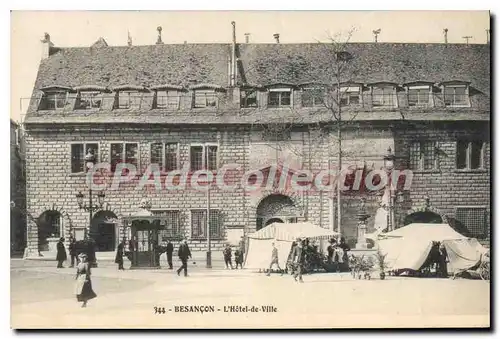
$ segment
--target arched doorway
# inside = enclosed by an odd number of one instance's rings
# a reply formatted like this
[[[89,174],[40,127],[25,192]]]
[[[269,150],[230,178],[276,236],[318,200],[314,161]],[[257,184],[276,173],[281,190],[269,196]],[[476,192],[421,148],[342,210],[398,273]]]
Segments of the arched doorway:
[[[297,209],[293,200],[288,196],[280,194],[271,194],[261,200],[257,207],[256,215],[257,221],[257,230],[258,230],[274,222],[295,222],[298,215]]]
[[[443,218],[438,214],[434,212],[430,211],[419,211],[410,214],[406,216],[404,220],[404,226],[414,223],[443,223]]]
[[[107,211],[99,211],[93,216],[90,231],[90,236],[96,243],[96,251],[104,252],[105,251],[114,251],[115,249],[117,237],[117,230],[116,226],[115,221],[117,217],[113,212],[105,210]]]
[[[265,226],[267,226],[273,223],[284,223],[283,219],[279,218],[272,218],[268,220],[267,220],[265,224]]]
[[[62,216],[60,212],[56,210],[47,210],[42,213],[37,220],[38,232],[38,241],[39,251],[49,251],[49,239],[59,239],[62,235],[61,224],[62,220]]]

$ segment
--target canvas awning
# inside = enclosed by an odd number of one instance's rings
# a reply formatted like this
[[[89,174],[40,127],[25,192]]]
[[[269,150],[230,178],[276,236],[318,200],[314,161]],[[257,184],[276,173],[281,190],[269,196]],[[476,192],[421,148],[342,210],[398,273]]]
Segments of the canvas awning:
[[[274,223],[269,225],[254,233],[249,235],[249,238],[254,239],[273,239],[281,241],[294,241],[298,238],[305,239],[303,238],[318,239],[329,239],[338,236],[338,233],[329,229],[323,228],[308,222],[301,223]]]

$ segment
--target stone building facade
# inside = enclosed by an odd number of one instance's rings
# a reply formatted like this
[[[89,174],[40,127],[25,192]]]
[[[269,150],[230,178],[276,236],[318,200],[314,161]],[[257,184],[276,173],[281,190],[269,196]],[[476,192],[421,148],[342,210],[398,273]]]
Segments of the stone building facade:
[[[459,231],[489,242],[490,208],[490,50],[489,45],[359,43],[346,44],[342,52],[353,57],[347,62],[354,71],[336,84],[323,77],[332,61],[339,61],[339,51],[325,54],[323,44],[189,44],[175,45],[159,43],[151,46],[109,46],[102,38],[88,48],[56,48],[47,35],[43,43],[46,54],[40,65],[31,103],[26,118],[27,210],[39,218],[38,223],[28,220],[28,252],[50,251],[60,236],[91,234],[101,251],[112,251],[121,237],[130,237],[121,220],[135,211],[143,198],[149,199],[152,213],[167,216],[159,240],[188,238],[194,251],[206,251],[207,204],[210,204],[210,235],[213,250],[220,250],[225,242],[237,243],[240,238],[273,222],[308,221],[337,230],[336,193],[325,190],[292,191],[289,178],[310,169],[313,173],[337,168],[337,122],[331,112],[343,112],[346,125],[342,124],[342,168],[360,169],[365,173],[382,169],[388,148],[394,152],[397,169],[412,169],[412,188],[398,192],[394,207],[396,228],[411,222],[448,222]],[[141,180],[151,164],[159,164],[162,170],[159,179],[163,184],[171,171],[189,167],[188,182],[197,170],[207,169],[215,175],[209,192],[187,189],[156,189],[151,185],[140,188]],[[97,181],[108,183],[103,204],[90,221],[88,213],[79,208],[75,194],[82,192],[87,200],[89,194],[84,171],[84,155],[90,147],[99,162],[111,164],[111,170],[100,172]],[[362,196],[372,217],[380,201],[379,191],[349,191],[342,194],[342,234],[354,245],[357,237],[357,214]],[[239,181],[254,184],[258,177],[247,173],[258,169],[264,179],[284,177],[285,186],[265,185],[257,190],[241,187],[225,192],[215,184],[219,176],[229,185]],[[134,164],[139,171],[116,190],[109,188],[118,163]],[[334,110],[324,95],[340,84],[342,92]],[[240,166],[222,175],[220,169],[231,164]],[[368,219],[368,229],[373,229],[374,217]]]

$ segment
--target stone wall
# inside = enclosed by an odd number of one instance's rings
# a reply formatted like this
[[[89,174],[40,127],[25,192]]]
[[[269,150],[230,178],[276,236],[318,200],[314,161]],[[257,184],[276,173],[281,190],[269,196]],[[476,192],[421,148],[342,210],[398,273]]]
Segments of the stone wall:
[[[31,131],[26,135],[27,181],[27,209],[35,218],[48,209],[65,210],[63,235],[67,235],[70,228],[88,227],[88,213],[79,209],[75,195],[80,191],[88,198],[84,175],[70,173],[71,143],[88,142],[98,142],[100,162],[109,162],[110,142],[136,142],[140,144],[140,167],[144,172],[150,163],[150,142],[179,142],[180,167],[189,162],[189,147],[191,143],[211,142],[219,144],[219,167],[230,164],[238,164],[242,168],[226,173],[225,180],[228,184],[239,182],[244,171],[250,169],[252,160],[257,157],[252,152],[252,134],[249,128],[226,128],[217,130],[210,128],[164,128],[150,127],[141,129],[132,127],[119,129],[101,128],[62,129],[57,131]],[[407,166],[409,142],[418,139],[430,139],[439,141],[439,171],[414,173],[411,189],[404,204],[396,206],[397,222],[401,223],[405,215],[424,203],[424,197],[428,194],[432,207],[450,217],[454,216],[455,207],[481,205],[490,206],[490,145],[486,142],[485,157],[485,169],[476,171],[456,171],[455,166],[456,138],[460,136],[478,136],[488,135],[488,125],[463,124],[403,125],[392,127],[375,123],[365,124],[345,129],[343,141],[344,165],[366,166],[375,169],[380,169],[389,145],[393,148],[397,157],[397,165]],[[191,238],[190,209],[206,209],[207,193],[191,190],[172,190],[136,189],[139,178],[135,178],[135,182],[122,184],[118,191],[106,190],[106,208],[120,218],[136,211],[142,198],[147,196],[152,203],[152,209],[170,209],[179,210],[183,216],[182,229],[187,237]],[[215,187],[211,191],[211,208],[222,211],[225,231],[229,229],[242,229],[247,234],[256,230],[256,205],[268,192],[262,191],[255,193],[240,187],[232,191],[223,191]],[[301,164],[303,169],[310,169],[314,172],[329,168],[336,169],[337,161],[336,141],[334,137],[320,138],[317,131],[301,129],[295,136],[302,136]],[[309,221],[323,227],[336,229],[336,195],[331,192],[314,191],[292,197],[304,211],[297,221]],[[360,195],[365,197],[367,211],[370,215],[367,232],[372,232],[375,212],[379,205],[375,194],[345,194],[342,204],[342,232],[351,244],[355,243],[357,234],[357,216]],[[36,225],[28,219],[28,248],[36,253],[38,241]],[[206,251],[206,239],[190,239],[192,251]],[[222,239],[212,239],[212,250],[221,251],[225,238],[224,232]]]

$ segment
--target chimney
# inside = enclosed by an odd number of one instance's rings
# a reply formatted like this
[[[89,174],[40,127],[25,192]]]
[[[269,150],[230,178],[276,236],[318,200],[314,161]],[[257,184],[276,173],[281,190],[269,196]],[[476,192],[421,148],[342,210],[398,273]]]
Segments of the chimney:
[[[48,33],[44,33],[44,38],[45,39],[41,40],[42,45],[41,52],[41,58],[42,60],[48,58],[50,55],[50,48],[55,46],[54,45],[50,40],[50,36]]]
[[[461,38],[465,39],[467,46],[469,43],[469,39],[471,39],[474,37],[472,36],[464,36]]]
[[[249,41],[250,33],[246,33],[244,34],[245,36],[245,43],[247,43],[248,45]]]
[[[132,46],[132,38],[129,31],[128,32],[128,36],[127,43],[129,47]]]
[[[158,35],[156,44],[159,45],[159,44],[163,44],[162,37],[161,38],[162,27],[160,26],[157,27]]]
[[[377,43],[378,41],[378,36],[381,32],[381,31],[380,27],[379,29],[375,30],[372,31],[374,35],[374,42]]]
[[[273,36],[276,41],[276,43],[280,44],[278,43],[280,43],[279,38],[280,38],[280,34],[279,33],[275,33],[274,35],[273,33]]]
[[[235,25],[236,25],[235,21],[231,21],[232,27],[232,44],[231,57],[230,78],[230,85],[235,87],[236,83],[236,29]]]
[[[490,29],[486,29],[487,37],[487,44],[490,44]]]
[[[443,30],[444,34],[444,43],[447,44],[448,42],[448,29],[446,28]]]

